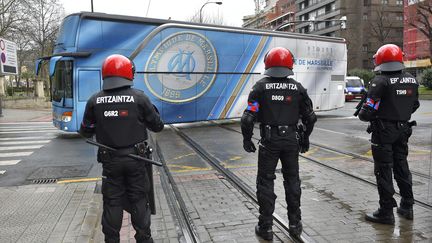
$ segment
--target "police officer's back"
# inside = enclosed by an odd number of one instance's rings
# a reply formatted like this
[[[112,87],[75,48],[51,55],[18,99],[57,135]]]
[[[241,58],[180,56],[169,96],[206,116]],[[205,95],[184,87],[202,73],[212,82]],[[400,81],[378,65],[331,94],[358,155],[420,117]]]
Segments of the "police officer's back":
[[[306,152],[309,147],[309,136],[316,120],[311,101],[307,94],[306,89],[298,82],[286,76],[293,75],[293,57],[290,51],[284,48],[278,47],[270,50],[264,57],[266,77],[257,82],[250,93],[248,99],[248,106],[243,115],[241,121],[244,149],[248,152],[255,152],[255,146],[251,139],[253,134],[254,122],[260,122],[261,143],[259,147],[257,185],[257,195],[260,215],[258,224],[255,230],[256,234],[267,240],[271,240],[273,236],[272,231],[272,217],[275,207],[275,198],[274,187],[275,171],[279,158],[282,163],[282,172],[284,179],[285,196],[288,208],[288,215],[290,232],[298,236],[302,230],[300,206],[300,197],[301,193],[298,164],[299,142],[299,135],[301,135],[301,151]],[[297,133],[297,126],[300,118],[307,128]]]
[[[93,95],[87,103],[80,132],[84,137],[90,137],[95,133],[97,142],[115,148],[117,152],[111,152],[99,147],[97,160],[103,164],[102,190],[104,205],[102,220],[102,229],[105,235],[105,242],[119,242],[119,232],[122,224],[123,206],[122,201],[126,196],[132,207],[131,214],[133,225],[136,231],[135,239],[139,242],[153,242],[150,233],[149,187],[149,179],[144,162],[131,159],[126,154],[139,154],[148,136],[146,128],[159,133],[163,128],[163,124],[157,111],[148,98],[142,91],[132,88],[134,73],[134,65],[129,59],[121,55],[112,55],[106,58],[102,66],[103,90]]]
[[[390,43],[379,48],[374,56],[375,66],[375,71],[380,72],[371,82],[366,101],[359,114],[360,120],[370,122],[369,132],[372,132],[371,145],[375,166],[374,170],[378,186],[379,200],[379,208],[376,212],[366,215],[366,219],[373,222],[388,224],[394,224],[394,218],[393,209],[397,204],[393,197],[395,192],[393,187],[392,174],[392,168],[394,173],[394,177],[398,184],[402,198],[397,212],[403,217],[409,219],[413,219],[413,213],[412,206],[414,202],[412,187],[412,180],[407,160],[408,150],[408,140],[411,135],[413,123],[408,123],[411,116],[419,106],[418,95],[418,84],[415,78],[411,74],[404,72],[403,57],[402,50],[397,46]]]

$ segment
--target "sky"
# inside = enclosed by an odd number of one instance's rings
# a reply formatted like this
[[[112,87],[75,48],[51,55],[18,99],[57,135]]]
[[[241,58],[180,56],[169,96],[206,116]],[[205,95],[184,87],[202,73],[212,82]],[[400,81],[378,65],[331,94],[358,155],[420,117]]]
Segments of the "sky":
[[[146,17],[164,19],[168,19],[186,21],[196,14],[207,0],[93,0],[93,4],[94,12],[101,12],[109,14],[116,14],[132,16]],[[202,16],[222,16],[225,25],[236,26],[240,27],[243,22],[242,20],[243,16],[254,14],[254,0],[214,0],[223,2],[222,6],[214,3],[207,4],[202,10]],[[59,0],[65,10],[66,14],[76,13],[82,11],[91,11],[91,0]]]

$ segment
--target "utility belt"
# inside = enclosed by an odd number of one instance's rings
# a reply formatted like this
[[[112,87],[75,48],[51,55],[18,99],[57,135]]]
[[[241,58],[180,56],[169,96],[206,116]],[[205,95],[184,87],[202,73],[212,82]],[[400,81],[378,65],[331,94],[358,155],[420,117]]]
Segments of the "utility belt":
[[[151,156],[151,148],[146,141],[142,141],[130,147],[122,148],[116,148],[116,151],[110,151],[106,149],[102,148],[99,148],[98,152],[98,156],[97,160],[100,162],[110,161],[111,160],[115,157],[127,157],[128,154],[136,154],[143,157],[148,158]]]
[[[413,121],[403,121],[391,120],[381,119],[378,119],[371,121],[369,127],[368,125],[367,132],[369,133],[376,132],[381,130],[385,130],[387,124],[387,126],[397,125],[395,126],[399,129],[401,129],[410,128],[414,126],[417,126],[417,122],[415,120]]]
[[[268,140],[273,137],[285,137],[292,133],[290,132],[295,132],[296,130],[296,125],[281,125],[275,126],[277,125],[269,125],[261,124],[260,127],[260,134],[263,139]]]

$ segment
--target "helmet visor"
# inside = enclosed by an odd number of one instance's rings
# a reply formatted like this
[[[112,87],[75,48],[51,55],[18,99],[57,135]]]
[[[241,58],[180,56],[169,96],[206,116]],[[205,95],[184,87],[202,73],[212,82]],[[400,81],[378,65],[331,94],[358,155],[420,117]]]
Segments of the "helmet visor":
[[[108,77],[103,80],[103,87],[102,85],[103,90],[108,90],[122,87],[127,86],[132,86],[134,82],[125,78],[119,77]]]
[[[397,62],[388,62],[386,63],[382,63],[382,64],[375,67],[374,71],[389,71],[387,72],[395,71],[399,71],[404,69],[405,67],[403,63]]]
[[[280,78],[289,76],[294,74],[292,70],[288,68],[284,67],[272,67],[265,70],[264,74],[269,76],[272,77]]]

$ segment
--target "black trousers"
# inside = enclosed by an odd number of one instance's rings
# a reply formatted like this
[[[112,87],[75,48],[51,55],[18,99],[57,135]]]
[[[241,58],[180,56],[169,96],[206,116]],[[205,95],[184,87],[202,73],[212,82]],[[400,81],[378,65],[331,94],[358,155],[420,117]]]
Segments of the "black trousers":
[[[406,122],[383,122],[385,128],[372,132],[372,153],[374,160],[374,171],[378,187],[379,199],[380,208],[389,209],[398,206],[393,196],[395,192],[393,185],[392,172],[399,188],[402,197],[401,204],[402,207],[411,207],[414,203],[412,187],[412,178],[407,161],[408,151],[408,140],[412,133],[412,130]]]
[[[272,226],[272,215],[275,209],[275,200],[277,196],[274,192],[274,179],[276,179],[275,171],[277,164],[280,158],[282,165],[282,172],[284,180],[285,198],[287,205],[289,224],[296,224],[301,220],[300,201],[301,194],[298,159],[299,153],[299,149],[295,135],[295,132],[291,132],[288,136],[283,138],[273,137],[268,140],[264,140],[259,147],[257,185],[257,195],[259,207],[259,225],[264,228]]]
[[[151,212],[149,206],[147,195],[149,188],[149,180],[145,170],[145,167],[143,162],[130,159],[126,157],[114,157],[111,161],[103,163],[103,173],[102,184],[103,204],[102,227],[106,242],[120,242],[120,237],[119,233],[122,225],[123,215],[123,203],[125,199],[130,201],[131,209],[131,218],[132,224],[136,232],[135,238],[137,242],[145,242],[151,238],[150,221]]]

